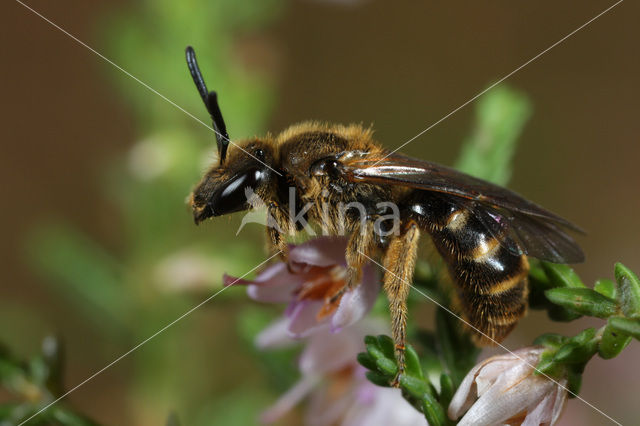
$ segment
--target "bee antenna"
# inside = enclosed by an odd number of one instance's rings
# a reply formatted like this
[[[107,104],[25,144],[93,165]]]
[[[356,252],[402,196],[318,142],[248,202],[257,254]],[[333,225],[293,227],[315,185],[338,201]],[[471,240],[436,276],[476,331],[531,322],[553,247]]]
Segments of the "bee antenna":
[[[217,99],[217,93],[214,91],[209,92],[207,88],[197,62],[195,51],[191,46],[187,46],[186,51],[186,59],[189,70],[200,95],[211,117],[215,134],[218,150],[221,165],[225,161],[228,146],[230,141]]]

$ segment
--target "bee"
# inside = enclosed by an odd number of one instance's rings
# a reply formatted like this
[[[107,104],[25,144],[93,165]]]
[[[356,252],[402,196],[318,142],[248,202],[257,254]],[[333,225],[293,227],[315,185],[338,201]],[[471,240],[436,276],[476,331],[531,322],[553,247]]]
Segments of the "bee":
[[[219,163],[206,173],[191,195],[191,204],[196,225],[208,218],[250,209],[245,192],[249,189],[265,202],[269,216],[277,226],[267,226],[268,244],[273,252],[280,251],[285,260],[287,251],[286,235],[300,230],[291,212],[292,204],[306,206],[305,219],[322,224],[333,236],[342,233],[349,236],[346,251],[347,275],[344,287],[334,298],[358,285],[362,267],[373,257],[380,257],[384,268],[383,287],[388,296],[399,376],[403,372],[407,313],[406,301],[411,284],[421,235],[427,233],[445,263],[454,285],[462,316],[474,331],[478,344],[494,344],[503,340],[527,310],[529,256],[555,263],[574,263],[583,261],[585,255],[566,230],[582,232],[575,225],[509,190],[450,168],[385,150],[373,139],[371,131],[358,125],[343,126],[308,122],[292,126],[278,135],[251,139],[230,147],[230,142],[215,93],[207,90],[192,47],[188,47],[186,53],[190,72],[213,122],[217,142]],[[341,214],[338,207],[351,204],[363,207],[358,211]],[[389,203],[397,207],[395,215],[390,214]]]

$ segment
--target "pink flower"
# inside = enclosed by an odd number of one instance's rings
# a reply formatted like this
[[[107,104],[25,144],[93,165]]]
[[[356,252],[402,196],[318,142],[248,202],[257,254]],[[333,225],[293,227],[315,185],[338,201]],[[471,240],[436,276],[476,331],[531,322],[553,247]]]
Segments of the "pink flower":
[[[365,376],[365,369],[357,364],[356,355],[364,349],[363,339],[366,334],[377,334],[386,331],[384,324],[369,319],[348,327],[337,333],[332,333],[327,329],[311,335],[299,360],[299,366],[302,376],[299,381],[262,414],[261,419],[263,423],[273,423],[303,400],[308,399],[309,403],[306,411],[304,424],[318,426],[341,424],[347,426],[365,425],[378,426],[394,425],[407,426],[423,426],[427,424],[424,416],[413,407],[403,398],[399,389],[383,388],[370,383]]]
[[[534,368],[537,364],[544,349],[540,347],[522,348],[510,354],[491,357],[477,365],[467,374],[454,396],[448,409],[449,418],[456,420],[465,411],[467,412],[457,425],[489,425],[509,423],[515,423],[530,426],[555,424],[561,413],[567,397],[566,378],[556,383],[541,375],[534,374]]]
[[[264,329],[256,338],[256,345],[261,348],[272,348],[291,344],[296,339],[305,339],[305,346],[299,359],[300,380],[263,413],[261,421],[272,424],[304,399],[309,401],[304,424],[323,426],[337,424],[350,425],[426,425],[425,417],[403,399],[399,390],[375,386],[365,378],[365,369],[357,363],[357,354],[364,350],[364,335],[387,333],[385,323],[363,318],[373,305],[381,288],[377,272],[370,264],[363,268],[361,284],[337,298],[333,296],[345,285],[346,271],[345,253],[347,242],[345,238],[320,237],[300,245],[291,245],[288,264],[278,262],[266,268],[252,281],[240,280],[225,275],[225,284],[247,285],[248,295],[255,300],[271,303],[289,303],[284,317]]]
[[[223,277],[225,285],[248,285],[247,294],[254,300],[270,303],[288,303],[285,319],[273,325],[277,329],[285,327],[292,338],[306,337],[319,330],[328,327],[333,333],[360,320],[373,306],[380,288],[380,284],[377,272],[370,263],[364,267],[360,285],[335,300],[331,299],[345,285],[346,269],[345,252],[347,241],[344,237],[320,237],[299,245],[290,245],[289,263],[278,262],[267,267],[253,280],[241,280],[228,276]]]

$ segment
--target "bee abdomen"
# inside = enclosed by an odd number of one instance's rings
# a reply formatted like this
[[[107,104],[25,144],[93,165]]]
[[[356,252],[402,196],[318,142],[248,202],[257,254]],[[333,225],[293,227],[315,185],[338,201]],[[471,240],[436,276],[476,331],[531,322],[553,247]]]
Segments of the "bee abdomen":
[[[469,323],[469,327],[473,330],[476,340],[485,345],[494,345],[502,341],[515,326],[520,318],[526,313],[527,307],[526,299],[528,293],[526,271],[502,282],[492,283],[492,288],[488,291],[483,292],[469,287],[465,289],[461,287],[458,288],[458,295],[464,316]]]
[[[457,288],[457,293],[463,315],[475,334],[476,340],[483,344],[495,344],[502,341],[526,312],[528,289],[527,278],[529,266],[526,256],[516,254],[505,247],[515,247],[515,242],[507,235],[492,235],[468,209],[451,209],[439,220],[432,221],[430,227],[434,244],[447,263],[450,274]]]

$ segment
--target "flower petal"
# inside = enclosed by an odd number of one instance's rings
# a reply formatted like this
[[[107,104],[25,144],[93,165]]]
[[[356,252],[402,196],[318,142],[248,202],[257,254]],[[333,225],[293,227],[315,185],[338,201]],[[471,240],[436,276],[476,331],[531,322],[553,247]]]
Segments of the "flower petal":
[[[553,402],[555,398],[555,393],[545,396],[541,402],[532,410],[528,412],[521,426],[538,426],[544,424],[548,424],[551,420],[553,408]]]
[[[255,338],[254,343],[258,349],[270,348],[279,348],[288,346],[294,343],[288,332],[289,320],[286,318],[280,318],[280,319],[272,323],[260,332]]]
[[[363,337],[364,335],[359,328],[350,327],[337,334],[329,333],[327,329],[324,332],[315,334],[308,342],[299,360],[299,365],[300,371],[304,374],[322,374],[339,370],[350,364],[354,364],[358,353],[364,349]]]
[[[287,314],[290,319],[288,330],[289,333],[292,338],[297,339],[308,337],[316,331],[326,327],[326,321],[318,323],[317,318],[318,313],[322,308],[324,302],[311,300],[302,300],[304,301],[295,302],[291,304]]]
[[[304,377],[285,393],[269,408],[261,414],[260,419],[262,423],[272,423],[276,421],[288,412],[312,390],[321,379],[317,376],[302,376]]]
[[[277,285],[283,282],[288,282],[294,275],[289,272],[286,263],[282,262],[278,262],[268,266],[259,272],[257,276],[254,281],[256,284],[261,283],[264,285]]]
[[[290,246],[289,261],[295,263],[317,266],[328,266],[341,264],[345,265],[345,255],[347,240],[345,237],[318,237],[307,242],[296,246]]]
[[[488,425],[500,424],[527,411],[533,410],[548,393],[553,391],[554,383],[540,376],[533,376],[531,367],[523,363],[509,370],[510,374],[501,376],[473,405],[458,424],[459,426],[470,425]],[[528,371],[530,375],[514,384],[512,378],[521,377]]]
[[[487,363],[491,362],[491,357],[474,366],[467,374],[461,383],[453,397],[448,408],[448,415],[451,420],[455,420],[463,414],[472,404],[476,396],[476,386],[475,381],[476,377],[480,371]]]
[[[285,285],[265,286],[254,284],[250,284],[247,288],[247,295],[254,300],[267,303],[286,303],[291,301],[294,295],[295,291],[299,285],[299,283],[293,281]]]
[[[567,379],[561,379],[558,383],[555,396],[550,424],[552,426],[557,422],[561,414],[565,404],[568,395],[566,387],[567,385]]]
[[[292,280],[302,282],[303,278],[297,274],[293,274],[289,271],[286,263],[282,262],[278,262],[268,266],[258,273],[255,279],[251,280],[247,280],[233,277],[225,274],[224,279],[225,286],[232,285],[245,285],[251,283],[264,286],[271,285],[280,285],[288,283]]]
[[[362,283],[353,290],[346,293],[342,296],[338,308],[331,319],[331,328],[332,332],[337,332],[345,327],[353,324],[365,316],[373,306],[377,298],[380,288],[380,282],[376,279],[377,272],[370,266],[363,269],[363,276]]]
[[[520,362],[518,359],[514,358],[502,360],[498,360],[494,358],[491,358],[491,362],[487,363],[479,372],[476,377],[475,381],[477,388],[477,395],[480,396],[498,379],[501,374],[509,375],[508,372]],[[516,382],[519,378],[513,376],[512,382]],[[521,374],[526,374],[527,370],[521,370]]]
[[[345,426],[385,426],[389,425],[400,426],[429,426],[423,414],[418,411],[408,402],[403,398],[399,389],[391,388],[376,387],[373,399],[370,404],[356,404],[350,409],[342,423]]]
[[[330,383],[321,389],[317,389],[312,393],[308,408],[305,414],[305,425],[314,426],[330,426],[339,424],[339,420],[343,417],[348,408],[353,405],[354,400],[352,389],[354,384],[350,384],[346,389],[339,389],[337,396],[335,393],[334,383]]]
[[[249,280],[247,280],[232,276],[225,273],[223,276],[223,286],[226,287],[236,285],[248,285],[253,283],[253,281]]]
[[[494,403],[491,398],[500,398],[503,403],[509,402],[501,393],[500,388],[508,389],[510,384],[516,384],[524,380],[528,376],[532,375],[533,368],[537,363],[543,348],[535,347],[533,348],[524,348],[507,354],[490,357],[473,367],[465,377],[455,394],[448,408],[448,416],[453,420],[457,419],[460,415],[470,409],[460,422],[481,422],[486,414],[479,414],[486,410],[495,412],[496,408],[505,408]],[[476,394],[480,397],[474,404]],[[507,416],[503,421],[512,416]]]

